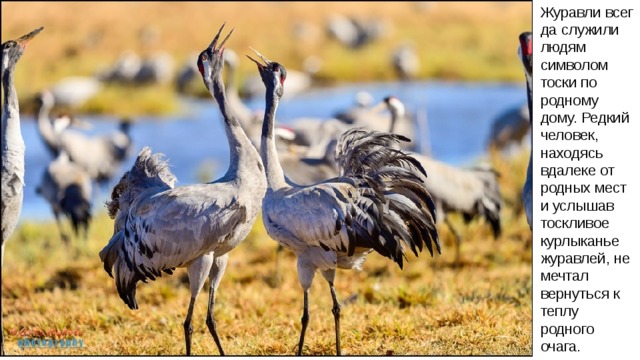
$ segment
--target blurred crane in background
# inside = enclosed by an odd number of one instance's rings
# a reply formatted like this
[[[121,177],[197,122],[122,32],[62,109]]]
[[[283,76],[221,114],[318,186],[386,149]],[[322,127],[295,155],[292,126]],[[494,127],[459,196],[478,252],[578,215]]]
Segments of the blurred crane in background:
[[[106,188],[119,169],[122,162],[129,156],[133,146],[130,132],[131,120],[122,118],[117,131],[109,134],[89,136],[80,131],[69,128],[73,121],[68,115],[57,116],[52,122],[50,118],[50,111],[54,105],[54,98],[46,89],[38,97],[39,108],[38,113],[38,128],[39,134],[47,149],[53,157],[57,157],[61,151],[65,152],[71,161],[78,164],[88,173],[92,180],[98,182],[102,187]]]
[[[71,221],[73,230],[76,237],[81,235],[86,241],[88,234],[88,230],[91,219],[92,182],[90,177],[86,171],[79,165],[70,161],[68,156],[63,149],[58,154],[57,158],[50,163],[43,173],[41,181],[36,190],[36,192],[46,200],[50,205],[56,221],[60,234],[61,238],[65,244],[69,244],[70,237],[65,232],[61,219],[62,215],[68,217]]]

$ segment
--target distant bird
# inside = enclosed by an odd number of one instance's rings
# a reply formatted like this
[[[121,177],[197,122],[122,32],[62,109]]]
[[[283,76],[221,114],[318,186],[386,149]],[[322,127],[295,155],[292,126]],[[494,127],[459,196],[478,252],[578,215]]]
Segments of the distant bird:
[[[527,103],[522,105],[510,108],[501,114],[493,121],[488,140],[488,147],[502,150],[512,143],[520,144],[529,131],[530,129],[530,123]]]
[[[294,137],[290,142],[300,147],[304,147],[316,154],[323,151],[326,146],[331,140],[339,137],[343,132],[347,130],[350,126],[336,119],[308,118],[297,118],[285,126],[293,132]]]
[[[198,72],[197,65],[197,61],[198,53],[193,52],[188,57],[178,70],[175,80],[176,90],[181,94],[187,94],[187,90],[192,80],[195,79]]]
[[[396,148],[397,142],[409,140],[401,136],[353,129],[344,134],[337,143],[338,162],[342,176],[311,186],[298,186],[286,178],[276,153],[273,132],[276,108],[283,93],[287,72],[281,64],[269,60],[254,50],[263,63],[248,57],[256,63],[266,89],[266,106],[260,154],[265,165],[268,188],[262,204],[262,218],[268,233],[272,238],[296,253],[298,276],[304,291],[304,307],[301,332],[297,354],[301,356],[309,317],[308,292],[317,269],[328,282],[333,300],[337,355],[341,353],[339,328],[340,306],[333,284],[336,268],[361,269],[367,255],[374,251],[393,260],[401,267],[408,247],[416,254],[426,246],[432,255],[434,246],[439,253],[440,245],[436,229],[434,204],[424,185],[425,172],[415,160]]]
[[[429,175],[425,185],[435,202],[439,221],[444,221],[453,233],[456,240],[456,247],[455,260],[459,262],[461,237],[458,232],[448,218],[447,213],[460,213],[466,222],[473,220],[477,215],[483,218],[490,224],[495,239],[501,235],[501,223],[500,212],[502,204],[502,198],[497,178],[497,174],[493,169],[480,167],[465,169],[452,166],[421,154],[412,153],[411,155],[420,162]],[[384,98],[384,103],[388,106],[391,113],[396,115],[403,112],[404,106],[400,100],[394,96]],[[395,121],[392,120],[390,132],[394,130]]]
[[[58,226],[61,238],[68,245],[70,237],[65,233],[61,220],[61,216],[66,216],[71,220],[72,226],[76,237],[82,235],[86,241],[87,237],[89,224],[91,220],[91,212],[92,182],[90,177],[82,167],[77,164],[70,161],[68,155],[63,151],[59,152],[58,157],[48,165],[43,173],[41,181],[36,190],[50,205]]]
[[[209,45],[198,57],[198,67],[206,87],[217,102],[224,119],[224,126],[230,149],[230,167],[223,177],[214,182],[174,188],[175,180],[166,163],[159,154],[151,155],[151,150],[147,146],[141,151],[132,169],[125,174],[113,190],[112,199],[108,204],[110,216],[115,217],[114,234],[108,244],[100,253],[100,257],[108,274],[115,268],[115,281],[119,295],[132,310],[138,308],[135,296],[137,281],[154,280],[164,272],[171,274],[175,267],[186,267],[189,275],[191,298],[184,326],[186,354],[190,356],[192,331],[191,318],[196,299],[207,277],[210,281],[208,307],[206,323],[221,355],[225,355],[217,333],[214,317],[214,296],[225,270],[228,260],[228,252],[237,246],[248,234],[259,213],[261,202],[266,190],[266,177],[260,156],[242,129],[226,98],[222,74],[224,45],[233,31],[217,46],[224,24]]]
[[[364,107],[360,106],[335,114],[334,117],[354,127],[363,127],[369,130],[384,132],[390,132],[392,128],[394,133],[410,138],[414,138],[418,131],[415,119],[412,115],[408,114],[404,105],[400,103],[393,107],[389,107],[387,103],[390,99],[385,98],[377,105],[370,107]],[[418,141],[413,141],[410,143],[402,144],[403,149],[413,151],[417,151],[419,147]],[[391,117],[385,114],[380,114],[383,109],[389,109],[391,112]]]
[[[1,131],[2,140],[1,211],[1,230],[2,234],[1,245],[1,259],[3,264],[4,249],[5,243],[14,231],[19,219],[23,201],[25,147],[20,128],[20,114],[18,97],[14,82],[14,73],[16,65],[24,52],[29,41],[44,28],[41,27],[15,40],[8,40],[2,44],[2,63],[1,72],[3,92],[2,124]],[[2,330],[0,349],[4,356],[4,343],[3,328],[0,323]]]
[[[424,155],[416,154],[410,154],[420,162],[429,175],[426,181],[426,187],[433,198],[439,215],[438,220],[445,222],[454,235],[456,242],[455,262],[459,262],[460,256],[461,236],[449,220],[448,213],[457,213],[462,215],[466,224],[477,217],[483,218],[491,227],[494,238],[498,238],[501,234],[501,219],[500,212],[502,205],[502,198],[497,178],[497,171],[486,167],[464,168],[457,168]]]
[[[48,114],[53,105],[53,99],[48,92],[44,91],[39,95],[38,130],[41,137],[52,157],[57,157],[60,151],[64,151],[69,157],[71,161],[81,166],[93,180],[106,187],[119,169],[122,162],[129,156],[133,146],[130,134],[131,121],[127,119],[121,119],[117,132],[95,136],[89,136],[82,132],[68,128],[71,124],[71,119],[65,115],[56,117],[52,122]],[[56,126],[60,129],[55,130]]]
[[[93,97],[102,89],[102,84],[99,79],[92,77],[82,77],[77,76],[65,78],[49,88],[49,90],[53,96],[55,104],[59,106],[75,108],[80,106]]]
[[[413,44],[409,42],[400,45],[392,52],[391,61],[396,76],[401,80],[411,80],[416,78],[420,70],[420,60]]]
[[[374,20],[367,22],[362,21],[358,19],[337,14],[333,14],[327,19],[325,28],[328,36],[340,42],[341,44],[354,50],[358,49],[366,45],[379,39],[383,35],[386,30],[384,25],[381,21]]]
[[[172,55],[164,51],[153,53],[142,61],[140,67],[132,80],[133,83],[138,85],[153,84],[165,84],[171,82],[174,74],[174,61]]]
[[[49,90],[42,90],[36,98],[36,103],[38,108],[37,115],[37,122],[38,132],[48,152],[55,158],[59,153],[60,146],[59,135],[54,129],[50,115],[55,103],[55,99]]]
[[[524,68],[527,85],[527,94],[530,124],[532,124],[532,58],[532,36],[531,32],[523,32],[519,37],[520,44],[519,51],[519,55]],[[531,137],[531,150],[526,179],[522,192],[522,198],[528,223],[531,230],[533,225],[533,193],[532,184],[533,180],[532,171],[532,164],[533,142]]]
[[[295,183],[301,185],[313,185],[334,177],[338,177],[338,168],[335,162],[335,151],[337,140],[334,139],[325,146],[325,153],[315,157],[305,156],[301,156],[290,152],[280,151],[278,153],[279,161],[290,180]]]
[[[109,82],[132,83],[142,67],[142,60],[139,55],[138,55],[132,51],[123,51],[120,55],[113,66],[109,69],[104,70],[98,73],[97,77],[102,81]]]

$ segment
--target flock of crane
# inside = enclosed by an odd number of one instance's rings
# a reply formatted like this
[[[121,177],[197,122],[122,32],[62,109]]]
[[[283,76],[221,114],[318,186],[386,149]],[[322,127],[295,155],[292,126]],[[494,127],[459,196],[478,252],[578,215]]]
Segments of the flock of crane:
[[[394,96],[387,97],[379,106],[389,109],[392,117],[380,120],[372,109],[358,109],[357,114],[344,114],[351,124],[339,120],[301,123],[291,128],[279,127],[275,122],[278,104],[285,91],[287,71],[282,64],[270,60],[254,49],[257,59],[247,55],[256,65],[265,90],[266,107],[263,114],[257,115],[244,107],[233,84],[224,85],[222,74],[225,60],[225,45],[234,30],[221,40],[224,23],[208,47],[198,55],[197,66],[205,86],[219,107],[230,151],[230,164],[225,174],[214,182],[175,187],[176,179],[163,156],[144,147],[135,162],[114,187],[107,205],[109,214],[114,220],[114,234],[99,255],[108,274],[114,278],[118,294],[130,309],[137,309],[136,290],[138,282],[147,282],[181,267],[187,268],[191,297],[184,327],[186,354],[191,355],[192,313],[196,299],[208,277],[210,286],[206,324],[222,356],[224,352],[218,333],[214,313],[214,297],[227,265],[229,253],[246,237],[260,213],[269,236],[296,255],[298,277],[304,293],[302,324],[297,354],[301,356],[309,317],[309,289],[317,270],[327,282],[332,296],[337,355],[341,355],[340,336],[340,305],[334,286],[336,269],[361,269],[367,255],[374,251],[392,260],[401,268],[409,250],[417,256],[425,247],[432,256],[442,250],[435,222],[444,221],[456,235],[458,258],[460,238],[445,214],[459,212],[467,222],[477,216],[486,219],[497,237],[500,233],[501,197],[495,171],[489,168],[460,169],[410,150],[404,105]],[[116,176],[119,167],[132,148],[127,121],[113,134],[89,139],[69,128],[74,119],[64,115],[51,119],[52,95],[44,90],[39,96],[38,129],[43,140],[54,159],[45,170],[38,191],[51,205],[63,239],[68,240],[59,220],[62,215],[70,216],[75,231],[86,231],[90,217],[91,186]],[[2,80],[4,92],[2,123],[2,260],[6,240],[11,236],[19,218],[23,196],[25,147],[20,131],[19,106],[14,83],[14,70],[29,41],[42,31],[42,27],[17,39],[2,43]],[[525,69],[530,120],[531,116],[532,49],[530,32],[520,35],[519,53]],[[528,221],[531,227],[531,158],[523,196]],[[321,154],[316,158],[301,156],[290,151],[293,145]]]

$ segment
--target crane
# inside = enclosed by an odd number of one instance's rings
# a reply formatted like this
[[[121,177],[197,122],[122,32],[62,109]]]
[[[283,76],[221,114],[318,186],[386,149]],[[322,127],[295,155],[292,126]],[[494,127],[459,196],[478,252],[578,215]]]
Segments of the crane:
[[[191,341],[193,329],[191,321],[195,301],[208,275],[210,283],[206,323],[221,355],[225,355],[217,333],[214,315],[214,296],[225,270],[228,260],[228,252],[234,248],[247,236],[261,209],[260,205],[266,190],[266,180],[265,171],[258,152],[245,133],[227,101],[222,75],[224,45],[234,30],[217,46],[220,35],[225,25],[223,24],[211,43],[198,57],[198,67],[206,87],[219,106],[230,150],[230,165],[225,175],[213,182],[174,188],[175,180],[166,163],[159,154],[151,155],[151,150],[147,146],[141,151],[134,165],[120,180],[114,189],[108,207],[111,216],[115,218],[114,235],[99,255],[108,274],[115,268],[115,282],[119,295],[131,309],[138,309],[135,294],[137,281],[154,280],[164,272],[171,274],[174,268],[186,267],[189,278],[191,298],[184,326],[186,354],[191,355]]]
[[[29,41],[43,30],[43,26],[15,40],[8,40],[2,44],[2,64],[1,71],[2,85],[4,94],[3,98],[2,125],[1,129],[2,143],[2,172],[1,179],[2,183],[1,198],[1,230],[2,234],[1,245],[1,255],[0,272],[3,261],[5,243],[13,233],[20,217],[24,193],[25,146],[20,127],[20,117],[18,97],[14,82],[14,73],[17,63],[23,54]],[[0,348],[2,356],[4,354],[4,337],[2,332]],[[0,330],[4,329],[0,321]]]
[[[530,131],[530,124],[527,104],[522,104],[524,105],[510,108],[503,112],[493,121],[488,139],[488,148],[494,147],[499,150],[505,149],[509,144],[514,143],[520,144],[525,136]]]
[[[532,36],[531,32],[524,32],[519,36],[520,46],[518,52],[524,68],[527,86],[527,95],[530,126],[532,123],[532,44]],[[531,149],[526,178],[522,193],[522,197],[527,219],[530,229],[532,229],[533,223],[533,187],[532,164],[533,142],[531,137]]]
[[[266,171],[268,189],[262,204],[262,217],[269,236],[296,254],[299,280],[304,292],[304,307],[301,331],[297,354],[301,355],[309,319],[309,290],[315,273],[318,269],[329,284],[333,302],[337,354],[341,355],[340,336],[340,305],[333,285],[336,269],[361,269],[367,255],[374,251],[393,260],[401,268],[408,247],[416,254],[426,246],[433,257],[434,246],[440,253],[440,245],[435,225],[435,207],[424,185],[425,172],[415,160],[397,148],[397,143],[409,140],[403,136],[352,129],[342,135],[336,146],[337,158],[342,176],[309,186],[300,186],[286,178],[278,159],[273,132],[276,108],[284,90],[287,71],[281,64],[269,60],[254,50],[263,63],[248,56],[257,66],[266,90],[266,106],[260,152]]]
[[[69,236],[64,232],[60,217],[63,215],[70,218],[75,235],[79,236],[81,231],[84,238],[86,239],[88,234],[88,227],[91,220],[91,200],[92,182],[88,173],[79,165],[70,161],[68,155],[63,149],[59,153],[57,158],[49,164],[43,173],[41,181],[35,191],[50,203],[62,239],[67,245],[69,242]]]
[[[420,59],[413,43],[409,41],[406,41],[398,46],[391,54],[391,63],[395,73],[398,78],[403,81],[415,79],[420,71]]]
[[[492,168],[478,167],[466,169],[454,167],[425,155],[412,153],[413,157],[417,159],[430,176],[426,179],[426,186],[429,192],[433,196],[439,215],[438,219],[445,222],[454,235],[456,242],[455,261],[459,262],[461,237],[446,215],[453,212],[462,214],[466,223],[478,216],[482,216],[490,224],[495,238],[499,237],[501,230],[500,211],[502,202],[502,198],[497,178],[497,174]],[[392,115],[389,132],[393,132],[398,117],[403,116],[405,107],[403,103],[395,96],[388,96],[382,101],[388,108]]]
[[[392,128],[394,133],[402,135],[409,138],[414,136],[417,132],[417,127],[414,117],[406,112],[402,103],[402,109],[397,109],[397,113],[392,112],[391,118],[385,114],[379,114],[384,109],[389,107],[386,104],[387,98],[380,103],[370,107],[360,106],[335,114],[334,117],[339,120],[348,124],[353,127],[363,127],[371,130],[385,132]],[[419,147],[417,142],[411,142],[402,144],[403,149],[411,151],[416,151]]]
[[[71,123],[67,116],[57,116],[52,122],[48,115],[54,104],[54,98],[51,93],[45,90],[38,97],[39,106],[38,115],[38,128],[39,134],[47,149],[55,159],[61,150],[65,151],[72,162],[79,164],[89,175],[91,179],[106,187],[119,169],[121,164],[129,155],[133,147],[130,132],[131,120],[122,118],[118,126],[118,130],[112,133],[95,136],[89,136],[82,132],[67,128]],[[60,127],[59,131],[54,129]]]

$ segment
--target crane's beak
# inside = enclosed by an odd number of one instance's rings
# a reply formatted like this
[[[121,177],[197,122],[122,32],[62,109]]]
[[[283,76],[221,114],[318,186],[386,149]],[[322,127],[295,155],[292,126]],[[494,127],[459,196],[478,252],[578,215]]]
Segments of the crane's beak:
[[[264,69],[267,65],[271,64],[271,61],[261,54],[256,50],[251,47],[249,48],[256,53],[256,55],[266,64],[261,64],[260,62],[245,54],[248,58],[258,65],[258,66],[260,69]]]
[[[382,101],[370,109],[373,113],[377,113],[382,111],[385,109],[387,109],[387,105],[385,101]]]
[[[208,49],[215,50],[216,50],[216,46],[222,31],[226,25],[226,21],[221,27],[209,46]],[[230,37],[233,32],[234,32],[235,28],[233,28],[220,44],[218,48],[221,57],[224,50],[224,46],[227,41]]]
[[[40,28],[34,30],[28,34],[25,35],[16,40],[16,44],[17,42],[22,48],[26,47],[27,43],[34,37],[44,29],[44,27],[40,27]]]
[[[78,118],[74,116],[70,116],[71,121],[70,125],[76,128],[87,130],[93,129],[93,125],[89,122],[85,120],[81,119]]]

